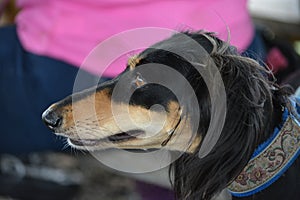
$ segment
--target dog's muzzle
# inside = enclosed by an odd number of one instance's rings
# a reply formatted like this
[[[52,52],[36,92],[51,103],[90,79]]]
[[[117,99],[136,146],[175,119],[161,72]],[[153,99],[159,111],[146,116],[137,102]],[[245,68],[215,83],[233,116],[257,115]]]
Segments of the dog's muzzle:
[[[49,108],[45,111],[44,112],[42,115],[42,119],[48,128],[54,131],[60,127],[62,123],[62,116],[61,116],[51,107]]]

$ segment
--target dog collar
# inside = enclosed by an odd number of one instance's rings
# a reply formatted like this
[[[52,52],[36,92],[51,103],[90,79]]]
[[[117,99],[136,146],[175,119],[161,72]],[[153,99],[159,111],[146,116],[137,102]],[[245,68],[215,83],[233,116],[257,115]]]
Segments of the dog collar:
[[[242,171],[237,177],[228,187],[229,192],[234,196],[239,197],[243,197],[252,195],[264,189],[276,181],[293,163],[300,153],[300,123],[293,115],[288,112],[288,109],[285,108],[283,115],[283,124],[279,127],[274,130],[272,137],[258,147],[254,153],[252,157],[246,166]],[[295,101],[291,101],[297,110],[300,108],[297,106]]]

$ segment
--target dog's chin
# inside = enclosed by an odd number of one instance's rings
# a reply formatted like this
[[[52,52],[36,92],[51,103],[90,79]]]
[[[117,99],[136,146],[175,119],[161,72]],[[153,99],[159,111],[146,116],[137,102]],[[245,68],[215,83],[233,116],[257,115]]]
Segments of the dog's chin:
[[[113,148],[108,146],[110,146],[107,141],[104,141],[100,139],[99,140],[81,139],[67,138],[68,145],[72,147],[73,148],[81,150],[93,151],[98,150],[102,150],[110,148]]]
[[[73,138],[67,138],[68,145],[76,149],[91,151],[102,150],[114,148],[129,149],[139,149],[141,148],[141,144],[145,142],[145,139],[142,137],[145,136],[145,132],[141,130],[134,130],[126,132],[118,133],[99,139],[95,139]]]

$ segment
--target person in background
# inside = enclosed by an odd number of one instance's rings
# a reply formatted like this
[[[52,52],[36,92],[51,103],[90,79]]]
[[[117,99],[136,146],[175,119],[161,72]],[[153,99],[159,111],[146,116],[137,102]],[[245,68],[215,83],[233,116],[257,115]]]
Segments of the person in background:
[[[202,29],[218,33],[216,34],[226,41],[230,33],[230,43],[238,47],[239,51],[243,52],[247,49],[258,52],[263,51],[255,34],[255,30],[248,12],[246,0],[226,0],[192,1],[179,0],[173,1],[162,0],[158,1],[144,0],[57,0],[46,1],[34,0],[16,0],[16,4],[20,10],[15,19],[15,25],[0,28],[0,92],[2,97],[0,101],[1,119],[1,138],[0,153],[24,153],[32,151],[51,150],[61,150],[64,144],[46,129],[40,120],[41,113],[51,103],[71,93],[77,72],[85,58],[97,44],[115,34],[131,29],[145,27],[159,27],[173,29],[187,29],[198,30]],[[125,63],[119,63],[103,72],[103,78],[112,78],[121,72],[125,67]],[[101,70],[101,66],[86,65],[81,68],[87,72],[87,79],[94,78]]]
[[[17,154],[49,150],[63,150],[64,142],[56,138],[41,122],[41,114],[50,104],[72,93],[74,81],[80,66],[85,72],[86,80],[96,79],[101,72],[101,66],[93,65],[81,65],[86,57],[96,45],[115,34],[131,29],[147,27],[158,27],[179,30],[198,30],[202,29],[216,33],[221,38],[225,40],[230,39],[230,43],[238,48],[239,52],[246,52],[251,56],[255,52],[263,61],[265,52],[260,36],[256,33],[247,9],[247,0],[211,0],[207,1],[177,0],[173,1],[163,0],[55,0],[48,1],[33,0],[16,0],[16,5],[20,10],[16,17],[14,25],[0,28],[0,108],[1,112],[0,119],[1,130],[0,153],[8,153]],[[125,68],[126,64],[118,62],[103,72],[102,81],[115,77]],[[158,199],[152,191],[157,191],[150,187],[142,187],[144,199]],[[162,200],[164,191],[160,190],[159,196]],[[166,199],[170,199],[166,190]]]

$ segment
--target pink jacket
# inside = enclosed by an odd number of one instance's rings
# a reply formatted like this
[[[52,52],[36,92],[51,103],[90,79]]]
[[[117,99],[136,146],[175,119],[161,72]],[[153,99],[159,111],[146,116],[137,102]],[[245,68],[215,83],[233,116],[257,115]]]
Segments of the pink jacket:
[[[226,25],[230,29],[231,43],[236,46],[241,50],[246,49],[250,43],[254,33],[252,23],[247,10],[246,0],[135,0],[49,0],[45,1],[37,0],[18,0],[17,3],[21,10],[16,18],[17,32],[22,44],[26,50],[41,55],[49,56],[77,66],[81,65],[85,58],[97,44],[115,34],[131,29],[145,27],[160,27],[178,30],[186,28],[197,30],[203,29],[214,32],[217,32],[220,37],[226,40],[228,35]],[[125,67],[125,63],[118,63],[104,72],[105,76],[112,77],[121,72]],[[87,65],[81,66],[86,70],[93,73],[99,73],[100,66],[96,64],[90,63]]]

